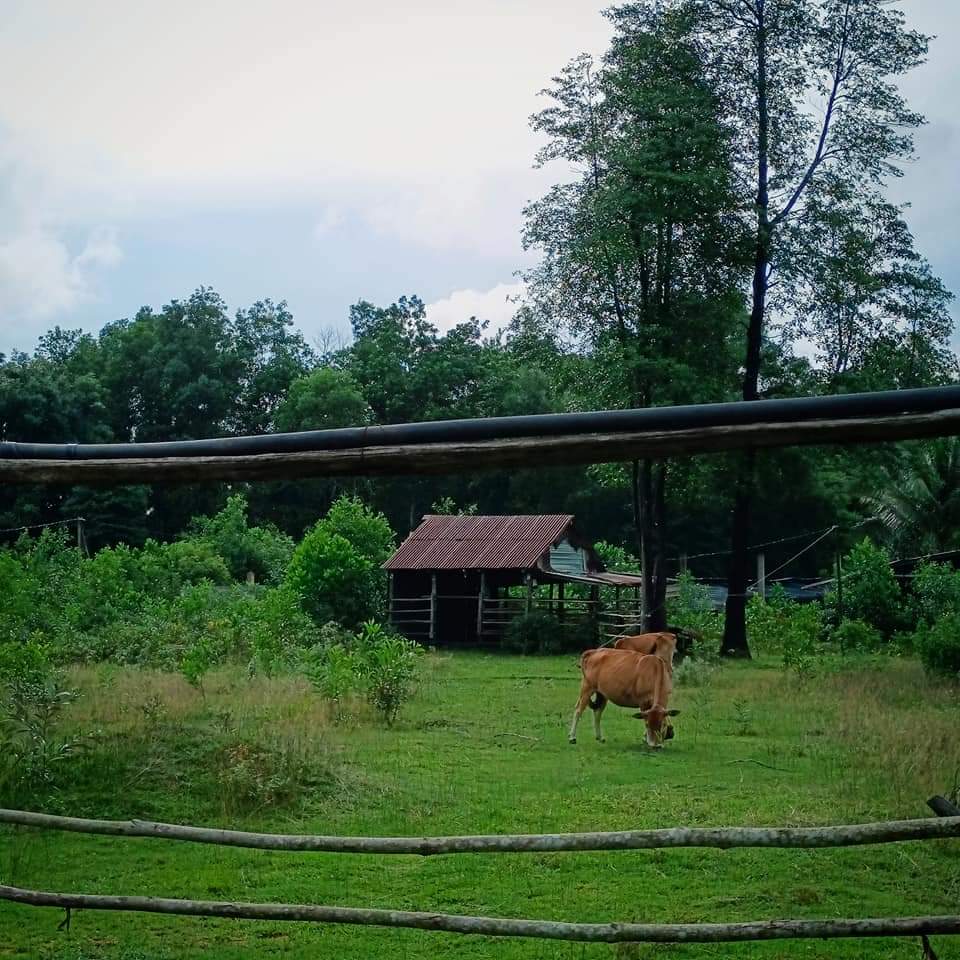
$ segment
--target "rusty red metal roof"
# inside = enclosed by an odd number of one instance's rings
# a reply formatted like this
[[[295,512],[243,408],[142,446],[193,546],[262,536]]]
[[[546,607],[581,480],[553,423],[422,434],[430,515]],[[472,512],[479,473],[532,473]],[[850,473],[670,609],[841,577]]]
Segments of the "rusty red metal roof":
[[[427,515],[383,567],[388,570],[445,569],[532,569],[554,543],[562,539],[574,521],[573,515],[451,516]]]

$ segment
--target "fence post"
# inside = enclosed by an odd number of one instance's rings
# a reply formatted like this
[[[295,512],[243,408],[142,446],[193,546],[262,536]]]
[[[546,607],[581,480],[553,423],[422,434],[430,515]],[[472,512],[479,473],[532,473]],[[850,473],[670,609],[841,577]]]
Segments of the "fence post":
[[[394,586],[393,571],[388,571],[388,622],[391,627],[395,625],[394,608]]]
[[[762,551],[757,554],[757,580],[759,591],[759,595],[764,602],[766,598],[765,553]]]
[[[526,584],[525,607],[525,613],[529,614],[532,610],[533,596],[533,580],[531,575],[527,574],[525,578]]]
[[[431,578],[430,614],[429,637],[431,643],[435,641],[436,635],[437,605],[437,580],[436,573],[432,573]]]
[[[476,625],[477,639],[480,640],[483,628],[483,608],[486,591],[486,585],[485,572],[481,570],[480,579],[480,583],[478,593],[477,612]]]
[[[564,600],[565,590],[565,584],[562,580],[558,585],[557,590],[557,613],[559,622],[563,623],[565,618]]]
[[[843,603],[842,580],[842,559],[839,547],[837,547],[835,554],[837,606],[838,621],[842,622],[843,618]]]

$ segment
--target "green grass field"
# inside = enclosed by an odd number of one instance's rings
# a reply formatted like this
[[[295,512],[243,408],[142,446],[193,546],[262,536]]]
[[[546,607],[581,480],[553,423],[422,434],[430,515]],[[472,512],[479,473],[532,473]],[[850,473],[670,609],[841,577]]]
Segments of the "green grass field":
[[[812,825],[928,815],[924,799],[953,785],[960,762],[957,690],[932,684],[911,661],[827,670],[802,687],[770,664],[727,664],[705,686],[676,688],[677,738],[656,754],[642,746],[642,725],[623,710],[607,709],[604,745],[593,741],[589,714],[584,717],[577,746],[567,744],[566,731],[579,684],[573,656],[530,658],[458,653],[429,658],[424,683],[393,729],[381,727],[359,705],[338,716],[298,679],[250,680],[240,671],[224,670],[207,679],[205,697],[171,675],[117,668],[85,669],[74,677],[84,694],[67,719],[72,729],[101,731],[94,747],[62,768],[62,785],[45,810],[111,818],[135,817],[276,831],[371,835],[578,831],[690,825]],[[700,850],[417,858],[256,852],[187,844],[4,829],[0,836],[2,881],[49,890],[228,900],[306,902],[580,921],[704,921],[960,913],[960,841],[816,851]],[[0,903],[0,957],[148,960],[180,958],[454,957],[552,958],[739,957],[920,957],[918,941],[836,941],[676,947],[583,945],[531,940],[501,940],[372,928],[216,920],[89,912],[74,914],[69,932],[56,930],[63,913]],[[934,944],[942,960],[960,957],[960,942],[942,938]]]

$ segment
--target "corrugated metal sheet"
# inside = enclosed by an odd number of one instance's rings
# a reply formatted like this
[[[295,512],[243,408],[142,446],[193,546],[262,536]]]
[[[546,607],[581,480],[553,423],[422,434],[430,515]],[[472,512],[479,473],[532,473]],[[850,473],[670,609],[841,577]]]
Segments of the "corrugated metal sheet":
[[[497,516],[441,516],[429,515],[408,537],[393,556],[383,566],[387,570],[476,569],[533,569],[538,561],[553,544],[561,539],[573,522],[573,515]]]

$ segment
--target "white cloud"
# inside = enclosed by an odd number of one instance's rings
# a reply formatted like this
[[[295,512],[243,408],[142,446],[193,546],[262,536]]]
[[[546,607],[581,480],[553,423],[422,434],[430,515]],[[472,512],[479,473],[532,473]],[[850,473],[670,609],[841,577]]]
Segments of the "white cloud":
[[[523,295],[525,284],[520,283],[502,283],[486,291],[467,289],[454,291],[448,297],[426,305],[426,318],[444,333],[457,324],[474,317],[481,321],[489,321],[488,333],[492,334],[504,328],[518,309],[517,299]]]
[[[327,205],[321,212],[313,228],[313,234],[316,239],[322,239],[339,228],[345,222],[345,216],[342,210],[338,206],[332,205]]]
[[[64,202],[65,183],[46,169],[39,158],[18,153],[6,142],[0,150],[0,320],[8,336],[15,330],[21,346],[41,331],[47,322],[96,297],[98,280],[103,270],[119,263],[123,255],[114,229],[106,225],[87,226],[72,221],[69,203]]]

